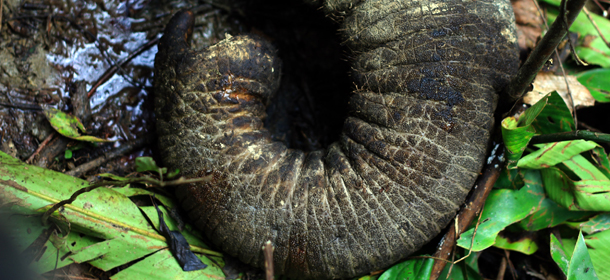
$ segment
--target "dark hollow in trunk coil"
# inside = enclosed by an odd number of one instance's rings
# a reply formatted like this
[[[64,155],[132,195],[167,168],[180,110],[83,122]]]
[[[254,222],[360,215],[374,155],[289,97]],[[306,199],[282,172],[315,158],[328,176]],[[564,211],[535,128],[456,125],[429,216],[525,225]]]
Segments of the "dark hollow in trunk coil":
[[[436,235],[449,223],[471,188],[483,165],[499,93],[519,67],[512,8],[508,0],[445,1],[335,0],[325,2],[325,11],[343,17],[342,35],[348,47],[353,50],[352,75],[356,86],[349,103],[350,115],[345,121],[340,139],[325,150],[306,153],[272,141],[263,124],[266,105],[279,86],[281,64],[271,44],[254,36],[231,37],[201,52],[191,51],[187,42],[192,28],[192,12],[179,12],[168,24],[155,61],[155,104],[160,148],[165,166],[179,169],[188,177],[210,177],[210,183],[179,187],[177,195],[195,223],[219,248],[249,264],[263,266],[262,244],[269,239],[275,247],[274,256],[276,271],[295,278],[346,278],[385,268],[411,254]]]

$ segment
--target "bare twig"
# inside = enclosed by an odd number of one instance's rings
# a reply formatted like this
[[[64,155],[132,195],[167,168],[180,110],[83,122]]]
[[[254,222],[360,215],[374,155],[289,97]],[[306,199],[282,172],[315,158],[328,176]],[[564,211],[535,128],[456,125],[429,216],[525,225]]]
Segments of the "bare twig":
[[[274,248],[270,241],[266,241],[262,249],[264,251],[265,267],[266,280],[273,280],[274,278],[274,273],[273,254]]]
[[[508,250],[504,250],[505,255],[508,265],[510,271],[513,279],[514,280],[518,279],[517,278],[516,271],[514,266],[511,260],[510,259],[510,251]]]
[[[497,275],[496,280],[503,280],[504,278],[505,273],[507,265],[507,258],[503,257],[501,261],[499,271]]]
[[[527,90],[537,74],[542,68],[551,56],[557,46],[563,39],[567,33],[567,31],[584,5],[587,0],[562,0],[559,16],[550,28],[546,35],[542,39],[526,60],[515,77],[511,82],[507,91],[508,97],[513,100],[518,99]]]
[[[577,123],[577,115],[576,111],[575,104],[569,84],[567,78],[565,70],[563,66],[563,64],[560,60],[560,56],[558,51],[555,47],[554,52],[558,60],[559,66],[562,72],[566,86],[568,96],[569,96],[571,104],[572,112],[575,122],[576,125]],[[549,29],[548,23],[543,15],[542,11],[537,1],[536,0],[532,0],[532,1],[536,7],[547,30]],[[572,44],[571,39],[568,43]],[[576,127],[578,127],[577,124]]]
[[[0,0],[0,32],[2,28],[3,9],[3,1],[5,0]]]
[[[134,150],[142,147],[149,142],[147,138],[139,138],[133,141],[122,144],[121,146],[108,152],[101,156],[93,160],[86,163],[82,164],[75,168],[69,171],[65,172],[65,174],[77,177],[79,177],[84,173],[93,169],[101,165],[110,160],[123,155]]]
[[[461,210],[456,218],[457,222],[451,225],[434,255],[435,262],[432,271],[430,280],[437,280],[446,265],[447,261],[459,235],[466,230],[474,218],[481,210],[487,197],[492,189],[495,182],[499,176],[504,164],[498,157],[494,157],[491,163],[487,164],[483,173],[478,179],[476,183],[473,191],[470,197],[467,201],[464,208]]]
[[[610,48],[610,44],[606,39],[600,29],[596,23],[593,19],[586,7],[582,9],[596,30],[600,37],[604,42],[608,48]]]
[[[156,44],[157,44],[160,38],[156,38],[151,40],[145,44],[140,47],[126,58],[126,59],[114,65],[103,74],[102,76],[90,90],[86,96],[91,97],[98,87],[105,83],[107,81],[126,64],[134,58],[139,55],[144,51]]]
[[[37,155],[41,152],[43,148],[47,146],[48,143],[52,140],[55,135],[55,132],[52,132],[47,136],[39,146],[37,149],[25,162],[29,164],[30,163],[32,162]],[[0,0],[1,1],[3,0]]]

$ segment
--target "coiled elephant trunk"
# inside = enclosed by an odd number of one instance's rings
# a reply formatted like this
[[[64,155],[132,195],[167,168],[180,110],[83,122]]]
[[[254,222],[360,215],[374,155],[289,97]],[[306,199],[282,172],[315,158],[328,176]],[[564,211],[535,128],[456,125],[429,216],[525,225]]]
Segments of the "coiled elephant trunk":
[[[155,103],[160,149],[166,166],[179,169],[188,177],[210,176],[210,183],[179,187],[177,194],[194,222],[219,248],[249,264],[262,266],[264,262],[261,246],[269,239],[275,247],[274,256],[276,271],[295,278],[346,278],[385,268],[411,254],[440,232],[454,216],[482,168],[492,126],[498,91],[505,87],[519,65],[512,9],[508,0],[444,1],[336,0],[325,2],[325,10],[343,18],[342,34],[348,47],[353,51],[352,75],[356,86],[349,103],[350,115],[345,121],[340,139],[324,150],[305,153],[272,141],[263,124],[266,105],[279,86],[281,64],[269,42],[253,36],[231,37],[199,53],[190,50],[187,43],[192,23],[192,12],[178,12],[167,26],[155,63]]]

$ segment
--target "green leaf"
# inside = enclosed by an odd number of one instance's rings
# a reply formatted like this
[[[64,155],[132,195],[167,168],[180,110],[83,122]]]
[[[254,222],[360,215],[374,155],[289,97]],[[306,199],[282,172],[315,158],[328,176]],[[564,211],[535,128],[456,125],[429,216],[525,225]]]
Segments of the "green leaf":
[[[210,248],[201,241],[201,236],[198,232],[193,230],[190,226],[181,232],[189,244],[200,247],[205,248]],[[158,231],[159,228],[159,222],[158,215],[154,206],[140,206],[140,208],[147,216],[152,222],[154,226]],[[165,218],[164,218],[167,225],[170,230],[174,231],[178,230],[177,222],[169,217],[171,217],[168,213],[167,209],[163,206],[159,206],[159,208],[162,212]]]
[[[152,157],[137,157],[135,161],[136,167],[136,171],[139,172],[145,172],[149,171],[154,172],[159,172],[166,173],[166,168],[162,168],[158,167],[156,163]]]
[[[532,192],[536,191],[527,185],[518,191],[505,189],[492,190],[485,204],[481,219],[482,221],[478,228],[472,248],[473,251],[481,251],[495,244],[498,233],[508,226],[523,219],[535,210],[541,197]],[[471,244],[474,228],[472,228],[462,234],[458,240],[457,245],[468,250]]]
[[[579,233],[578,239],[568,267],[567,275],[567,279],[581,280],[592,279],[598,279],[596,272],[590,258],[582,233]]]
[[[523,178],[518,169],[510,169],[504,168],[501,172],[499,177],[494,185],[494,188],[501,189],[509,189],[518,190],[524,185]]]
[[[520,159],[517,165],[519,168],[540,169],[550,167],[567,160],[581,153],[592,149],[599,146],[595,142],[583,140],[574,140],[572,141],[567,141],[537,145],[540,149]]]
[[[118,266],[134,262],[137,264],[149,262],[148,258],[167,246],[165,238],[157,233],[137,206],[127,197],[113,189],[99,187],[89,192],[81,194],[75,201],[62,207],[51,215],[51,220],[61,228],[70,229],[52,237],[49,241],[53,244],[47,249],[52,255],[45,254],[39,263],[38,271],[44,272],[54,268],[58,249],[60,256],[69,256],[60,260],[59,265],[63,266],[73,262],[82,262],[87,261],[93,265],[104,270],[108,270]],[[17,214],[30,215],[40,215],[53,204],[68,198],[76,191],[89,185],[86,181],[53,171],[25,164],[5,154],[0,152],[0,205],[5,205],[1,211]],[[218,268],[216,264],[211,264],[208,268],[201,270],[197,277],[216,275]],[[167,269],[164,279],[182,279],[181,270]],[[220,254],[201,247],[191,245],[192,249],[197,252],[219,256]],[[196,235],[190,235],[189,239],[197,244],[201,244]],[[120,271],[126,274],[132,270],[131,266]],[[168,216],[167,220],[173,222]]]
[[[546,96],[547,102],[542,111],[537,115],[535,119],[530,125],[535,129],[536,134],[547,134],[571,131],[575,129],[574,119],[573,118],[569,108],[561,96],[555,91]]]
[[[501,124],[502,134],[503,140],[507,151],[508,167],[512,168],[516,167],[516,163],[522,155],[531,139],[536,133],[535,128],[531,125],[546,105],[549,99],[549,94],[540,100],[522,114],[518,121],[513,117],[508,117],[503,120]]]
[[[64,158],[67,159],[71,159],[72,157],[72,150],[68,149],[65,150]]]
[[[555,235],[551,234],[550,237],[551,241],[550,242],[550,249],[551,255],[553,259],[557,264],[561,270],[564,274],[565,275],[567,275],[568,271],[569,264],[570,258],[566,252],[566,251],[563,246],[555,236]]]
[[[74,116],[68,114],[59,110],[52,108],[47,108],[43,110],[47,119],[53,128],[62,135],[69,138],[82,141],[93,142],[112,142],[112,140],[108,140],[99,138],[92,136],[81,136],[79,130],[85,133],[86,131],[82,123]]]
[[[571,219],[579,219],[591,215],[591,212],[577,211],[571,211],[566,208],[560,206],[556,202],[549,198],[544,189],[540,171],[538,170],[523,170],[524,180],[529,187],[531,194],[538,196],[539,202],[534,212],[526,218],[520,221],[518,225],[523,229],[529,231],[535,231],[546,228],[551,228]]]
[[[112,174],[108,173],[103,173],[96,175],[99,176],[103,178],[108,178],[117,181],[129,181],[130,179],[131,178],[127,178]]]
[[[578,81],[586,87],[597,102],[610,102],[610,79],[607,78],[610,77],[610,69],[596,69],[583,72],[576,75]]]
[[[588,221],[580,223],[574,222],[576,223],[569,223],[569,225],[579,228],[584,232],[588,234],[592,234],[610,229],[610,213],[602,213],[589,219]]]
[[[378,279],[378,280],[409,279],[416,279],[421,280],[430,279],[432,267],[434,263],[434,260],[430,258],[426,258],[422,259],[413,259],[402,262],[393,266],[389,269],[384,272]]]
[[[597,169],[601,172],[608,178],[610,178],[610,160],[608,159],[608,155],[607,155],[602,147],[597,147],[590,151],[590,154],[586,154],[587,159],[593,163],[597,168]]]
[[[604,230],[604,231],[589,235],[585,239],[586,244],[589,249],[588,250],[591,260],[595,269],[595,271],[600,279],[610,279],[610,266],[608,265],[610,262],[610,230]]]
[[[221,269],[216,266],[216,264],[206,257],[202,255],[196,255],[201,259],[204,264],[209,265],[206,269],[188,272],[183,272],[177,261],[167,249],[163,249],[158,251],[145,259],[133,265],[128,269],[122,270],[110,278],[113,280],[124,280],[139,279],[172,279],[179,280],[202,279],[225,279],[225,276]]]
[[[581,12],[570,27],[570,32],[575,32],[579,34],[579,42],[575,47],[576,52],[580,58],[589,63],[599,65],[605,68],[610,67],[610,50],[606,45],[599,35],[597,31],[584,12]],[[603,17],[593,13],[589,13],[601,31],[605,38],[610,38],[610,21]],[[555,20],[558,14],[558,10],[550,8],[547,13],[550,25]],[[559,6],[560,0],[545,0],[543,1],[554,5]]]
[[[531,235],[520,236],[519,240],[514,240],[511,238],[505,237],[506,232],[501,232],[496,238],[494,246],[500,248],[520,252],[527,255],[530,255],[534,253],[538,250],[538,246],[534,240],[533,240]]]
[[[177,207],[176,202],[168,197],[151,191],[147,189],[137,188],[126,186],[124,187],[120,188],[115,188],[114,190],[128,197],[131,197],[141,195],[153,196],[158,200],[165,206],[171,209],[171,208],[175,208]]]
[[[555,167],[541,170],[546,191],[551,199],[566,208],[577,211],[587,210],[594,211],[610,211],[610,180],[591,163],[582,156],[578,155],[562,163],[572,172],[582,180],[574,182],[569,176],[559,169]]]
[[[175,170],[167,173],[166,177],[167,179],[171,179],[177,176],[178,174],[179,176],[180,170],[178,169]]]

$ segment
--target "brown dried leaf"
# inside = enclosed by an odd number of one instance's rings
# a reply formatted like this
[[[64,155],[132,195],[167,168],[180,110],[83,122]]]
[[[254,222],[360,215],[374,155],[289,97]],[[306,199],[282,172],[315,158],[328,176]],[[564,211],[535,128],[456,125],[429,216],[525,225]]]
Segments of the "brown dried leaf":
[[[549,93],[553,91],[557,91],[568,105],[571,111],[572,109],[571,102],[569,97],[567,94],[567,89],[565,80],[563,76],[558,76],[551,73],[544,73],[540,72],[537,76],[533,83],[534,89],[526,94],[524,98],[524,103],[532,105]],[[594,105],[595,101],[587,88],[585,87],[573,76],[567,75],[567,79],[572,96],[576,107],[588,107]]]

